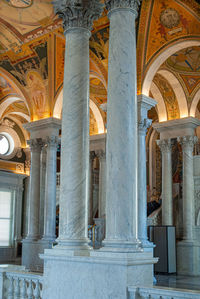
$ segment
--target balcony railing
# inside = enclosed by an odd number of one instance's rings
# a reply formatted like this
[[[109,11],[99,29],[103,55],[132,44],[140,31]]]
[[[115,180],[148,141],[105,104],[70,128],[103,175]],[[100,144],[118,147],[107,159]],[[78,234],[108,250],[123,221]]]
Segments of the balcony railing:
[[[163,287],[129,287],[128,290],[129,295],[128,299],[162,299],[199,299],[200,297],[200,293],[199,291],[181,290]]]
[[[14,270],[13,271],[11,265],[8,269],[0,267],[0,299],[5,299],[3,298],[12,299],[17,299],[15,298],[24,299],[42,299],[42,290],[43,278],[41,274],[38,274],[25,271],[16,270],[16,265]]]

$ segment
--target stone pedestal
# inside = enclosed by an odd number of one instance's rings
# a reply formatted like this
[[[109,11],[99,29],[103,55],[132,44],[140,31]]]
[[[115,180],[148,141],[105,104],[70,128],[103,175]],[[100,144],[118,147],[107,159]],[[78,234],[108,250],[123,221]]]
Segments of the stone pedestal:
[[[127,298],[127,286],[135,285],[152,286],[153,268],[153,264],[156,260],[152,258],[152,253],[113,253],[95,251],[89,252],[83,256],[79,253],[78,257],[73,252],[53,249],[55,250],[46,250],[45,254],[43,294],[44,299],[58,298],[61,299],[111,299],[123,299]]]

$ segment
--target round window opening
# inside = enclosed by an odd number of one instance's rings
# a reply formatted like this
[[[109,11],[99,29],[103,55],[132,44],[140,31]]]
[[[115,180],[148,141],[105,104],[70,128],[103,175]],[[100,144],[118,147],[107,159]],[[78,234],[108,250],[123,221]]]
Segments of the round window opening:
[[[9,151],[10,145],[9,141],[6,136],[5,136],[1,134],[0,135],[0,154],[2,155],[6,155]]]

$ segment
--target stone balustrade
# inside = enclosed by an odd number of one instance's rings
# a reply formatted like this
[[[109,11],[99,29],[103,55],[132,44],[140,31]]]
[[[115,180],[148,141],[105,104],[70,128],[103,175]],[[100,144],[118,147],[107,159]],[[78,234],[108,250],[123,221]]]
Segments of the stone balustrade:
[[[186,290],[182,290],[170,288],[158,287],[129,287],[128,290],[129,295],[128,299],[199,299],[200,297],[200,292],[196,291]]]
[[[43,279],[42,275],[35,273],[27,272],[24,270],[20,271],[16,266],[14,271],[11,267],[8,268],[0,267],[0,299],[6,298],[9,299],[42,299],[42,291]]]

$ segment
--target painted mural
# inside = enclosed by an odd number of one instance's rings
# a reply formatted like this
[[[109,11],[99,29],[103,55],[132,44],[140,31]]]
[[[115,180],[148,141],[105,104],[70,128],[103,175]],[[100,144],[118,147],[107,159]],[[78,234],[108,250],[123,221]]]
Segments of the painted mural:
[[[180,118],[180,113],[177,99],[172,87],[171,86],[167,80],[161,75],[160,74],[156,74],[153,80],[159,89],[163,97],[165,103],[168,116],[168,120],[179,118]]]

